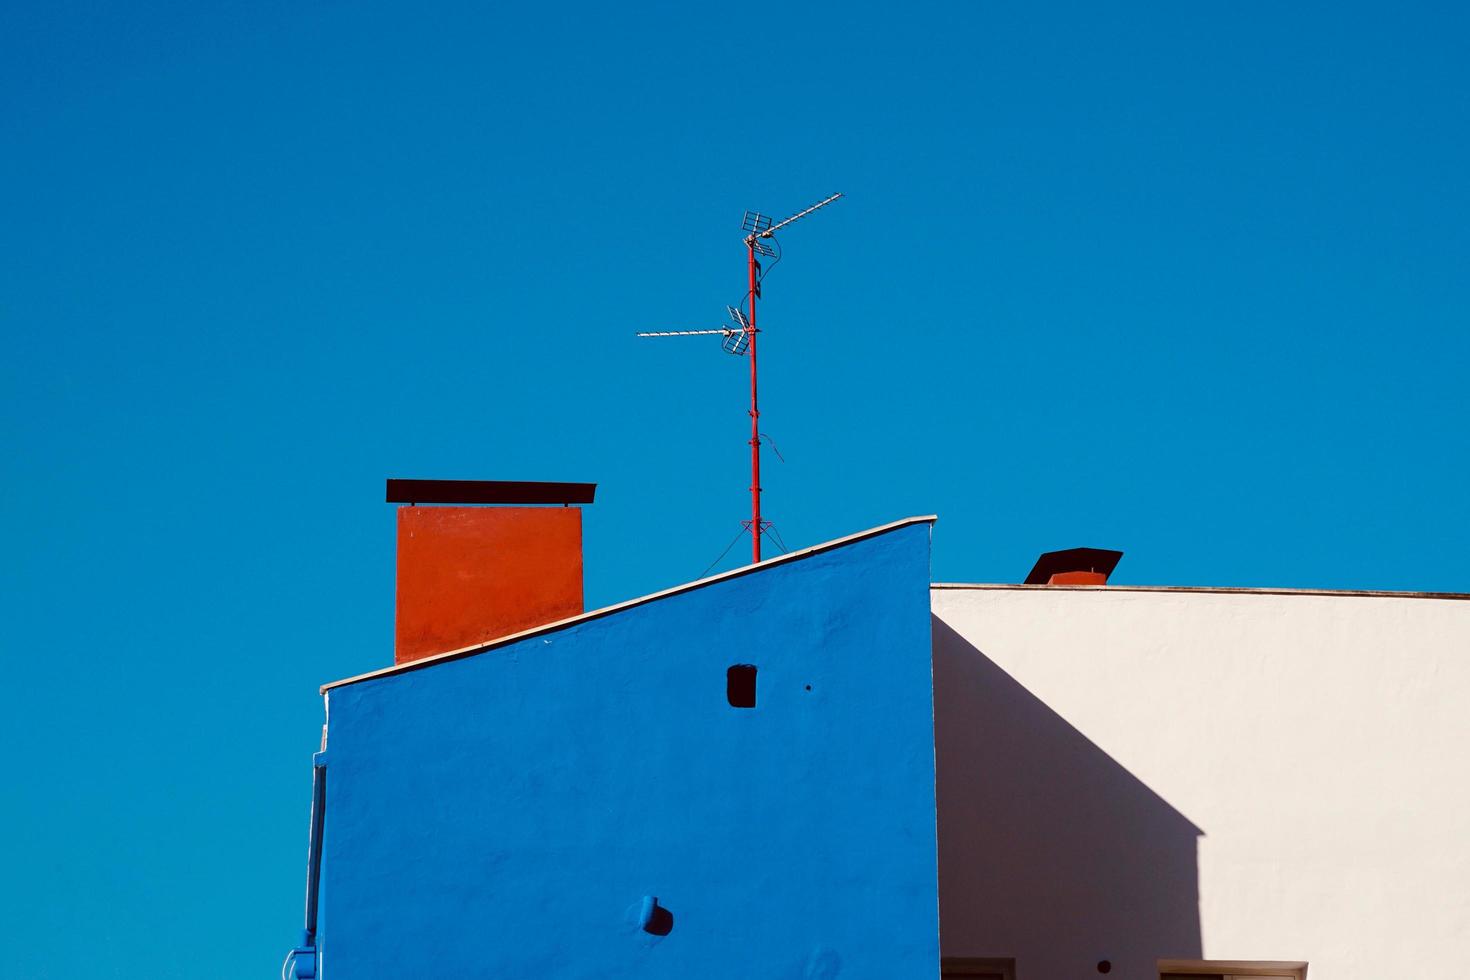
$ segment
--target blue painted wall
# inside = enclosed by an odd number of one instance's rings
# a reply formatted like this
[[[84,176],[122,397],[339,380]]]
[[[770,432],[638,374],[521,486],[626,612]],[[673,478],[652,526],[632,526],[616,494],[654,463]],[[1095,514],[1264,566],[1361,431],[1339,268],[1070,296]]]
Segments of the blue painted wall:
[[[463,659],[330,690],[326,821],[320,945],[325,980],[419,977],[877,978],[938,977],[938,936],[929,585],[929,525],[919,523]],[[739,710],[726,702],[726,670],[739,662],[757,665],[758,706]],[[673,919],[666,936],[651,935],[634,924],[643,897],[651,894]]]

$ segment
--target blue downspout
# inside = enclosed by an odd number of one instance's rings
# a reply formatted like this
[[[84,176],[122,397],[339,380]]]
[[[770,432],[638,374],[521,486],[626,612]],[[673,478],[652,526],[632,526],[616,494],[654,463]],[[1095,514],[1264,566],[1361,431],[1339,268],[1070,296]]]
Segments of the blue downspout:
[[[304,928],[302,943],[288,954],[286,963],[291,973],[282,975],[299,980],[314,980],[317,975],[317,937],[318,903],[326,794],[326,754],[318,752],[313,759],[313,778],[311,816],[308,847],[308,865]]]

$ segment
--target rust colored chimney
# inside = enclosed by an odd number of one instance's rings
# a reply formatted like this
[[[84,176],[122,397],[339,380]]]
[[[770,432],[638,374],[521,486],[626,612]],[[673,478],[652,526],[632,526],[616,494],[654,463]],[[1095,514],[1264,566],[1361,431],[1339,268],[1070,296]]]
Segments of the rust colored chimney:
[[[1042,554],[1023,584],[1040,585],[1105,585],[1110,575],[1124,554],[1118,551],[1090,548],[1076,548]]]
[[[387,502],[407,504],[398,510],[395,664],[474,645],[583,613],[581,508],[570,505],[592,502],[596,484],[533,483],[470,481],[387,480]]]

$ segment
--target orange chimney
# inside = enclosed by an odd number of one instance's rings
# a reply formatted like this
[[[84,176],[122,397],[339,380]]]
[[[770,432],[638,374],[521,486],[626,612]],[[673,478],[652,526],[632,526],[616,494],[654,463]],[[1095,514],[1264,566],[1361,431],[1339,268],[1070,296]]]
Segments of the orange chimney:
[[[388,480],[387,501],[408,504],[398,509],[395,664],[470,646],[580,614],[583,610],[581,508],[571,504],[592,502],[596,484],[520,483],[501,481],[452,481]]]
[[[1025,584],[1040,585],[1105,585],[1110,575],[1122,557],[1123,552],[1094,548],[1075,548],[1042,554],[1025,580]]]

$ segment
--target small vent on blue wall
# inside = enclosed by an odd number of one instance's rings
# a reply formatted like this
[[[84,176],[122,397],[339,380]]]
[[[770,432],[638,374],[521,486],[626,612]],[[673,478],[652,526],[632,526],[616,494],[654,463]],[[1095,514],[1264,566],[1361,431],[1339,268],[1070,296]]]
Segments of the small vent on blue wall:
[[[727,669],[727,700],[731,706],[739,708],[754,708],[756,704],[756,679],[757,669],[754,665],[736,664]]]

